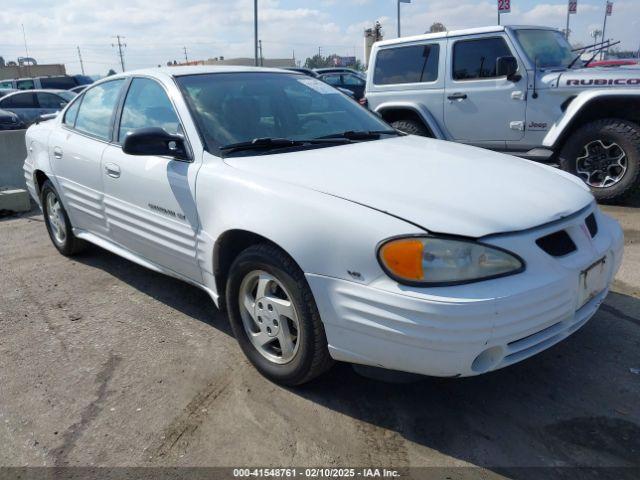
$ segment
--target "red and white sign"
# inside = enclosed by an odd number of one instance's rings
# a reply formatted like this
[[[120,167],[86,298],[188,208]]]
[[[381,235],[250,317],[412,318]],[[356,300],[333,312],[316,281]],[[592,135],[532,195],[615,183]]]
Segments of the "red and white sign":
[[[510,0],[498,0],[498,12],[501,13],[510,13]]]
[[[606,16],[610,16],[612,15],[613,7],[613,2],[607,2],[606,9]]]
[[[569,14],[577,14],[577,8],[578,0],[569,0],[568,4],[568,8]]]

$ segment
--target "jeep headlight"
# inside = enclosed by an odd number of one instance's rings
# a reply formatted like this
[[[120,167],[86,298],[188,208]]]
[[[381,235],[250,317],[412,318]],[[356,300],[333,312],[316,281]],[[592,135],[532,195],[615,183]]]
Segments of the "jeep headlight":
[[[407,237],[388,240],[382,243],[378,250],[378,259],[386,273],[399,282],[412,285],[439,286],[462,284],[495,278],[515,274],[524,270],[524,262],[514,254],[499,248],[473,241],[427,236],[423,237]]]

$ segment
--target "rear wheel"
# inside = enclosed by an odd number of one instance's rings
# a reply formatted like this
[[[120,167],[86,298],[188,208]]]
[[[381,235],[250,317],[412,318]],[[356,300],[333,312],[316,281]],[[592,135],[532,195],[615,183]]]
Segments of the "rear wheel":
[[[301,270],[284,252],[272,245],[264,244],[250,247],[240,254],[231,267],[226,290],[226,303],[232,330],[245,355],[262,374],[273,381],[286,385],[297,385],[307,382],[327,370],[333,363],[329,355],[325,333],[311,291]]]
[[[392,127],[400,131],[411,135],[415,135],[427,137],[431,136],[428,130],[421,122],[414,120],[407,119],[405,120],[398,120],[391,123]]]
[[[75,237],[73,233],[72,226],[67,214],[60,200],[58,193],[50,180],[46,180],[41,191],[41,201],[46,227],[52,242],[58,251],[66,256],[70,256],[82,250],[85,245],[83,241]]]
[[[621,119],[604,119],[584,125],[571,135],[562,150],[560,156],[560,165],[562,169],[580,177],[591,189],[597,200],[602,201],[619,201],[637,193],[640,188],[640,128],[637,124]]]

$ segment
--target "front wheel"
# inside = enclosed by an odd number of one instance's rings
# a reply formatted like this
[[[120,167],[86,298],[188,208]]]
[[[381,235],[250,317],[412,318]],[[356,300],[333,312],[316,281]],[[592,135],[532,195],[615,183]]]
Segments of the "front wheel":
[[[272,245],[263,244],[250,247],[241,253],[231,267],[226,290],[226,303],[232,329],[237,340],[244,353],[254,366],[265,376],[275,382],[286,385],[297,385],[307,382],[327,370],[333,364],[329,354],[324,329],[311,291],[301,270],[283,251]]]
[[[621,201],[634,194],[640,190],[640,125],[621,119],[603,119],[586,124],[573,133],[567,141],[560,154],[560,165],[562,169],[580,177],[591,189],[597,200],[602,201]]]
[[[429,131],[421,122],[414,120],[406,119],[398,120],[391,123],[391,126],[397,130],[410,135],[414,135],[426,137],[430,137]]]

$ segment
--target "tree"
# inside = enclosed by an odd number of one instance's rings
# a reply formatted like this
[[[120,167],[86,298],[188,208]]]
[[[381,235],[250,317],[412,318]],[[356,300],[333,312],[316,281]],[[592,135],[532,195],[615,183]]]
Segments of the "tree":
[[[428,33],[432,33],[445,32],[447,31],[447,29],[444,24],[443,24],[439,22],[434,22],[431,26]]]
[[[107,74],[106,76],[108,76],[106,77],[114,75],[117,73],[112,69],[110,69]]]
[[[306,68],[312,69],[329,67],[333,66],[332,60],[332,56],[323,57],[321,54],[317,54],[312,57],[306,59],[304,66]]]

